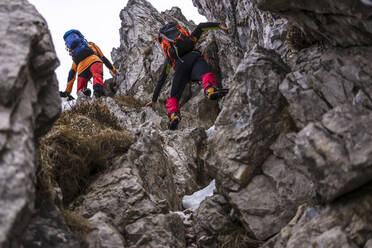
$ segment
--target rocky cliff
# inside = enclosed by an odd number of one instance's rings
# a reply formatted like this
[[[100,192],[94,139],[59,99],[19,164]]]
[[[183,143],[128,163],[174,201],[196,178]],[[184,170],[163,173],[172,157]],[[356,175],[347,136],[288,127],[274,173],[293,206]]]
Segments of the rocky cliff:
[[[11,1],[6,0],[0,2],[1,37],[0,42],[1,73],[0,86],[1,97],[0,118],[0,241],[0,247],[19,247],[20,237],[31,219],[34,210],[35,192],[34,180],[37,167],[36,153],[37,147],[35,140],[46,132],[59,115],[61,102],[58,96],[58,84],[54,71],[59,64],[54,49],[50,34],[45,21],[38,13],[35,8],[26,1],[21,0]]]
[[[347,0],[343,1],[241,0],[193,0],[194,5],[211,21],[226,23],[230,32],[210,31],[199,40],[198,49],[207,55],[222,87],[230,88],[229,94],[218,102],[207,101],[198,83],[189,83],[181,100],[182,121],[177,131],[168,131],[165,103],[170,91],[171,74],[154,109],[143,107],[151,98],[164,59],[154,31],[169,21],[177,21],[191,31],[198,25],[187,20],[178,7],[160,13],[144,0],[130,0],[121,13],[120,46],[112,51],[112,58],[121,75],[105,82],[106,98],[84,102],[63,113],[52,126],[60,111],[56,81],[53,71],[58,64],[45,22],[27,1],[18,0],[1,2],[2,33],[1,70],[3,74],[0,141],[1,154],[0,247],[250,247],[276,248],[303,247],[372,247],[372,132],[369,127],[372,120],[372,7],[370,1]],[[216,185],[213,196],[206,198],[197,209],[184,209],[182,198],[207,186],[214,178]]]

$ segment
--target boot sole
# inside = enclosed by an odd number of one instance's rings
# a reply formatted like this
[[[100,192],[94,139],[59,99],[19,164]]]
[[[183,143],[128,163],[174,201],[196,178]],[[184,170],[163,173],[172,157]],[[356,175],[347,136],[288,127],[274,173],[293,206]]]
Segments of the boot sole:
[[[176,118],[170,122],[168,127],[170,131],[171,130],[177,130],[178,128],[179,120],[180,119]]]
[[[229,89],[219,89],[218,91],[213,93],[208,96],[208,99],[213,100],[217,100],[225,96],[229,91]]]

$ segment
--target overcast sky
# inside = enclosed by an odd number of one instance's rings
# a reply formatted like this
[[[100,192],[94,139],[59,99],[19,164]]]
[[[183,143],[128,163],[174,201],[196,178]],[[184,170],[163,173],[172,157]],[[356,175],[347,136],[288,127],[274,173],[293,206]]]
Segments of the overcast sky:
[[[66,50],[63,38],[63,34],[68,30],[73,29],[77,29],[81,31],[88,41],[93,41],[100,47],[106,57],[111,61],[111,54],[112,48],[119,46],[119,30],[121,23],[119,16],[120,11],[126,6],[128,0],[65,0],[61,1],[41,0],[29,0],[37,9],[46,20],[50,29],[57,54],[61,64],[56,71],[61,92],[65,90],[67,78],[72,62],[71,58]],[[206,21],[206,19],[198,13],[197,9],[192,5],[192,0],[173,0],[169,1],[159,0],[147,0],[160,12],[169,9],[173,6],[177,6],[180,8],[187,19],[192,20],[196,23]],[[104,65],[104,80],[112,77]],[[73,92],[75,96],[77,82],[75,81]],[[90,89],[93,86],[89,85]]]

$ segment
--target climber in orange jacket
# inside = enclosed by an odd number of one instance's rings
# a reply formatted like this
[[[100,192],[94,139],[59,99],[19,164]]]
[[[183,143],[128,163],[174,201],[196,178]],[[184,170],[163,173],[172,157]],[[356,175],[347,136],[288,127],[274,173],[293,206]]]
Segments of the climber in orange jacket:
[[[67,31],[64,36],[66,47],[72,57],[73,63],[70,71],[69,71],[67,87],[64,92],[60,92],[61,97],[65,97],[71,93],[76,76],[78,73],[78,79],[77,92],[81,91],[86,95],[90,96],[90,91],[87,87],[88,82],[93,76],[93,86],[94,94],[97,98],[104,95],[103,72],[103,63],[110,70],[111,75],[116,75],[117,71],[115,68],[105,56],[97,45],[92,42],[87,42],[83,35],[78,30],[74,30]]]

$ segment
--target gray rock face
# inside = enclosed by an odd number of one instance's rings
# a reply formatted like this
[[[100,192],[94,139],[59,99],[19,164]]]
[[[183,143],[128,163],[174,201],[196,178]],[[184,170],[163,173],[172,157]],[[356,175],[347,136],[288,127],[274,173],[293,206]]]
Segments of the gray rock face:
[[[21,233],[31,216],[34,198],[34,186],[32,182],[36,168],[34,159],[35,155],[35,148],[34,139],[44,133],[60,113],[60,100],[58,94],[58,86],[54,70],[59,64],[45,20],[39,15],[35,8],[26,1],[22,0],[10,1],[6,0],[0,2],[0,20],[2,24],[0,28],[1,40],[0,60],[2,61],[0,67],[1,74],[0,85],[0,172],[0,248],[14,243],[11,239]]]
[[[140,112],[137,109],[126,106],[124,109],[114,100],[111,98],[104,99],[106,105],[109,109],[112,114],[117,118],[120,126],[125,129],[133,131],[134,133],[138,132],[143,129],[160,129],[162,130],[167,129],[168,124],[166,120],[160,116],[150,108],[141,108]]]
[[[316,39],[320,40],[324,40],[334,45],[346,47],[358,45],[356,46],[370,45],[372,41],[371,14],[372,7],[363,4],[359,1],[355,1],[349,0],[340,2],[332,0],[320,1],[305,1],[277,0],[273,1],[263,0],[256,0],[258,8],[274,12],[279,12],[279,15],[286,17],[293,23],[298,26],[308,35],[312,36]]]
[[[39,248],[66,248],[64,247],[78,248],[80,247],[80,243],[76,237],[72,234],[70,230],[64,222],[62,214],[56,209],[51,209],[43,209],[32,216],[32,218],[27,228],[26,232],[21,234],[22,235],[18,238],[22,240],[21,245],[16,247]]]
[[[99,178],[92,184],[88,190],[88,194],[82,196],[74,202],[75,210],[77,212],[85,218],[90,218],[101,211],[108,216],[109,216],[113,224],[118,228],[134,222],[138,219],[154,213],[160,213],[161,209],[157,205],[154,199],[143,189],[141,181],[135,176],[132,168],[128,166],[122,165],[121,167]]]
[[[170,213],[165,215],[162,214],[154,216],[149,216],[145,218],[138,220],[137,222],[130,225],[126,226],[126,238],[129,248],[142,247],[177,247],[181,248],[186,247],[185,239],[184,234],[185,234],[183,225],[182,220],[180,216],[174,213]]]
[[[230,91],[226,98],[220,114],[215,124],[216,128],[210,139],[209,151],[206,158],[209,169],[209,171],[214,172],[218,179],[217,184],[224,189],[228,191],[236,191],[246,184],[247,184],[256,168],[262,164],[268,156],[270,152],[269,148],[281,132],[285,132],[289,129],[289,125],[285,112],[285,101],[278,91],[278,87],[288,69],[278,56],[274,52],[270,52],[263,49],[256,49],[251,52],[246,54],[245,59],[242,61],[234,78],[234,84],[231,86]]]
[[[204,164],[200,157],[204,151],[205,133],[201,128],[188,129],[181,132],[160,131],[161,125],[160,117],[150,109],[146,109],[142,112],[131,108],[120,108],[113,99],[105,99],[103,102],[110,107],[111,112],[119,119],[120,125],[134,134],[136,142],[129,148],[127,153],[113,161],[113,168],[99,176],[86,190],[86,194],[82,195],[70,206],[81,215],[91,219],[103,212],[107,217],[101,226],[106,228],[94,231],[88,236],[88,240],[92,246],[97,245],[103,245],[101,235],[106,235],[111,229],[105,223],[112,223],[114,229],[118,229],[125,239],[125,244],[131,247],[145,246],[154,247],[168,243],[170,247],[185,247],[185,236],[180,234],[184,227],[175,220],[176,217],[166,214],[171,210],[175,211],[181,209],[181,200],[183,195],[191,193],[206,185],[209,180],[204,168]],[[160,232],[162,238],[150,233],[155,227]],[[173,221],[176,225],[169,229],[167,221]],[[97,221],[104,221],[100,217]]]
[[[185,195],[188,195],[201,188],[208,185],[209,177],[204,165],[204,161],[202,161],[201,156],[204,152],[206,135],[204,130],[200,128],[196,128],[192,129],[187,129],[182,132],[168,133],[162,135],[165,142],[163,146],[167,159],[172,163],[172,172],[176,188],[176,192],[180,199]]]
[[[311,180],[298,170],[295,163],[286,163],[285,158],[294,156],[293,152],[294,142],[294,134],[289,134],[279,138],[277,142],[271,147],[274,151],[274,155],[270,156],[265,162],[262,167],[262,174],[254,177],[247,187],[235,193],[230,193],[229,196],[234,207],[239,211],[243,225],[259,240],[264,240],[280,231],[282,227],[286,225],[295,214],[298,206],[304,203],[312,202],[315,197],[315,185]]]
[[[89,248],[121,248],[125,247],[123,239],[119,232],[111,225],[107,223],[108,217],[104,213],[100,212],[89,219],[90,223],[96,228],[91,232],[87,235],[87,241],[89,245]]]
[[[368,140],[369,133],[363,123],[371,108],[370,85],[371,77],[369,61],[371,40],[370,20],[371,10],[359,1],[318,1],[312,2],[255,0],[223,1],[193,0],[194,5],[209,19],[226,23],[231,30],[230,43],[243,49],[247,53],[237,69],[225,70],[223,82],[230,86],[230,93],[222,104],[222,110],[215,123],[216,128],[209,140],[209,150],[206,157],[209,173],[215,176],[218,190],[228,195],[228,200],[238,212],[240,219],[247,231],[260,239],[265,239],[280,231],[294,215],[298,206],[304,203],[312,204],[318,200],[329,202],[371,180],[369,165],[353,160],[369,161]],[[251,49],[257,44],[266,49],[273,49],[291,69],[281,71],[285,78],[278,76],[280,95],[261,98],[276,106],[265,108],[259,97],[264,91],[260,86],[258,92],[252,91],[245,100],[236,101],[236,89],[244,89],[250,86],[249,78],[258,78],[257,70],[251,69],[259,66],[262,60],[254,60],[255,56]],[[267,126],[258,118],[254,119],[251,109],[263,114],[271,124],[285,120],[280,128]],[[295,53],[289,52],[288,47],[293,48],[293,43],[298,43],[301,48],[312,46]],[[328,233],[335,239],[345,240],[345,236],[337,230]],[[243,64],[250,60],[254,61],[247,68],[246,73],[242,73]],[[338,45],[338,48],[325,48],[324,45]],[[241,118],[242,113],[249,113],[249,118]],[[289,116],[285,119],[286,111],[288,101]],[[330,246],[332,242],[324,241],[323,246]],[[291,130],[300,133],[285,134]],[[275,101],[283,95],[285,100]],[[293,26],[297,27],[298,33],[294,33]],[[233,78],[228,71],[235,71]],[[359,174],[358,170],[364,171],[363,175]],[[236,107],[231,109],[232,101]],[[233,50],[226,48],[227,53]]]
[[[155,30],[159,29],[163,25],[171,21],[176,21],[191,30],[193,26],[188,23],[182,14],[179,9],[174,9],[165,13],[160,14],[151,4],[144,0],[130,0],[125,8],[121,11],[120,16],[122,23],[120,30],[121,44],[119,48],[114,50],[112,55],[114,63],[121,73],[117,81],[118,87],[117,94],[129,94],[145,100],[151,100],[153,88],[154,88],[160,75],[164,58],[160,47],[155,40],[157,34]]]
[[[162,137],[157,131],[148,132],[144,131],[141,135],[136,143],[131,148],[128,153],[128,159],[136,166],[139,175],[142,179],[144,184],[144,188],[153,195],[157,196],[158,199],[166,199],[167,205],[171,210],[179,210],[180,206],[180,199],[176,192],[176,187],[172,172],[173,170],[171,161],[167,159],[166,153],[164,153],[162,142],[161,143]]]
[[[233,221],[229,215],[231,210],[227,200],[221,195],[215,195],[210,197],[203,201],[196,213],[194,217],[194,231],[196,235],[196,242],[199,247],[218,247],[219,242],[218,240],[219,236],[222,236],[230,233],[237,228]]]
[[[369,132],[367,126],[369,122],[370,111],[360,106],[342,105],[326,114],[321,122],[310,124],[297,134],[291,134],[280,138],[272,147],[275,155],[268,158],[262,167],[262,174],[253,178],[246,188],[234,193],[230,193],[231,202],[241,215],[243,224],[258,238],[263,240],[278,232],[291,218],[300,204],[316,202],[316,196],[320,201],[329,202],[340,196],[357,188],[371,179],[371,169],[369,155]]]
[[[254,2],[247,0],[232,1],[222,0],[213,1],[207,0],[193,0],[194,5],[198,8],[200,13],[206,16],[208,19],[225,23],[231,30],[231,36],[234,40],[233,44],[241,47],[246,50],[249,50],[258,45],[266,49],[276,50],[279,54],[284,56],[289,48],[284,41],[287,33],[287,20],[273,15],[269,12],[262,11],[255,7]]]
[[[357,188],[370,180],[372,176],[371,157],[371,134],[368,127],[370,126],[371,111],[359,106],[342,105],[336,108],[325,115],[320,123],[316,123],[310,124],[299,133],[296,139],[296,145],[294,150],[304,168],[305,173],[309,174],[316,185],[318,194],[322,200],[328,202],[333,200],[337,197]]]
[[[371,239],[368,241],[367,242],[364,247],[365,248],[371,248],[372,246],[372,239]]]
[[[371,186],[362,188],[353,194],[345,197],[331,204],[316,208],[310,208],[306,209],[302,216],[290,226],[287,226],[279,235],[262,246],[265,248],[292,248],[297,247],[301,248],[310,247],[342,247],[351,248],[368,246],[368,241],[372,235],[372,231],[370,211],[372,206],[372,199],[370,194]]]
[[[369,82],[372,80],[372,70],[369,64],[369,59],[372,55],[372,51],[370,47],[363,47],[361,48],[339,49],[329,49],[325,50],[315,49],[307,49],[298,54],[297,61],[292,70],[280,86],[280,91],[286,98],[290,105],[290,112],[297,126],[301,128],[305,127],[308,123],[321,120],[322,116],[331,109],[342,104],[346,104],[360,103],[367,106],[371,106],[371,87]]]
[[[130,149],[128,153],[128,161],[137,167],[139,177],[143,180],[145,189],[150,193],[160,199],[166,200],[168,206],[170,210],[180,210],[181,197],[186,194],[190,194],[197,189],[207,184],[203,163],[200,159],[200,154],[204,151],[200,150],[203,145],[205,134],[202,129],[193,129],[174,133],[169,132],[145,131],[141,133],[137,141]]]

